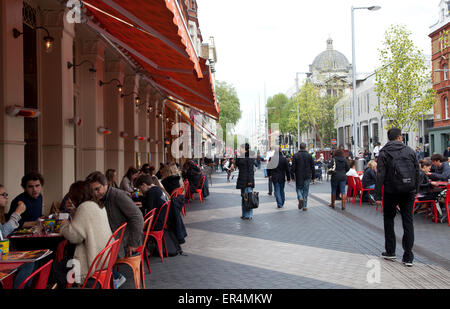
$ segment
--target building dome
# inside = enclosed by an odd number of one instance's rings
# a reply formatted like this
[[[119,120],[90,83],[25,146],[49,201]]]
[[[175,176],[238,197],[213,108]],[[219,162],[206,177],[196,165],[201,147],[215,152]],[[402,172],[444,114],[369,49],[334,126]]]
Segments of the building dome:
[[[333,41],[330,37],[327,41],[327,50],[321,53],[317,56],[313,62],[312,67],[312,71],[327,72],[350,72],[350,64],[345,55],[333,49]]]

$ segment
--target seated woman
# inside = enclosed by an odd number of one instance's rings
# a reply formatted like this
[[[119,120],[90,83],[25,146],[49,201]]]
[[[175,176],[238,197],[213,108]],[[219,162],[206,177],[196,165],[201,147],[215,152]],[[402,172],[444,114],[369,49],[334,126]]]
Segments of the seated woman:
[[[26,210],[26,205],[21,201],[19,201],[16,210],[13,212],[8,221],[5,220],[5,208],[8,203],[8,195],[5,190],[3,185],[0,184],[0,229],[1,233],[4,238],[6,237],[19,227],[19,221],[21,220],[21,216]]]
[[[350,160],[349,163],[350,170],[346,173],[346,176],[359,177],[358,173],[357,172],[355,167],[356,165],[356,161],[354,160]]]
[[[376,181],[376,175],[377,163],[373,160],[368,163],[368,166],[364,172],[362,179],[362,187],[364,188],[371,189],[375,189]],[[369,190],[368,194],[368,198],[370,203],[374,203],[375,204],[376,202],[371,192]]]
[[[200,189],[201,183],[200,183],[202,175],[202,173],[200,169],[193,161],[190,160],[185,163],[185,167],[184,178],[188,179],[191,193],[195,193],[196,189]]]
[[[362,184],[363,188],[372,189],[376,188],[375,187],[376,181],[376,173],[377,163],[374,161],[369,161],[368,166],[365,170],[362,179]]]
[[[177,167],[175,163],[173,162],[168,165],[168,167],[163,175],[163,179],[161,182],[168,194],[171,195],[175,189],[182,187],[181,177]]]
[[[130,195],[135,191],[134,184],[135,179],[139,176],[139,171],[135,168],[134,167],[130,167],[127,172],[125,176],[123,178],[120,184],[120,188],[130,194]]]
[[[63,222],[61,226],[61,233],[71,244],[75,244],[76,246],[73,258],[80,262],[80,273],[81,285],[88,273],[89,268],[100,251],[104,249],[108,241],[112,234],[108,219],[107,213],[104,207],[96,202],[92,191],[88,183],[80,181],[71,185],[68,197],[76,209],[75,214],[71,222],[67,221]]]
[[[108,181],[108,184],[110,187],[119,188],[117,184],[118,179],[118,175],[116,171],[117,170],[112,169],[108,169],[105,174],[106,177]]]

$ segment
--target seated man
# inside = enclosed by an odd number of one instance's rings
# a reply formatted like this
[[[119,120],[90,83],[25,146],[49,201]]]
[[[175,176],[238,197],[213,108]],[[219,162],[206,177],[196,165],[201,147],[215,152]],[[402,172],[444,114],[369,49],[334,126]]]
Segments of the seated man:
[[[447,182],[450,178],[450,166],[446,161],[442,155],[438,154],[435,154],[431,156],[431,160],[433,165],[432,172],[427,173],[427,175],[431,180],[438,181],[443,181]]]
[[[20,227],[29,227],[33,226],[37,224],[37,220],[42,216],[42,212],[43,198],[41,192],[44,181],[42,175],[37,172],[30,172],[22,178],[21,182],[21,186],[25,191],[19,195],[12,201],[10,209],[8,213],[8,218],[15,212],[18,206],[20,200],[22,202],[26,205],[26,211],[22,214],[21,219],[19,222]]]

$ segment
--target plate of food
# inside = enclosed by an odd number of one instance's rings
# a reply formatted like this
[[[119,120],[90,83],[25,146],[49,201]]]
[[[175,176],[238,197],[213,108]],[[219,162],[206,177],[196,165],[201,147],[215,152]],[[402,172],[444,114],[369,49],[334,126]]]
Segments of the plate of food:
[[[33,228],[31,227],[29,228],[23,228],[16,231],[15,232],[14,234],[32,234],[33,232]]]

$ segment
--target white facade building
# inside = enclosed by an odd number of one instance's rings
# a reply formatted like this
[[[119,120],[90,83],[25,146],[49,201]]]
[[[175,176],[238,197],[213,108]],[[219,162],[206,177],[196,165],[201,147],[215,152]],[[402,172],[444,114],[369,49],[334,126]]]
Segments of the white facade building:
[[[357,113],[358,150],[363,153],[366,148],[372,153],[376,143],[380,142],[382,146],[388,142],[386,126],[389,120],[384,118],[376,111],[376,107],[380,105],[380,99],[375,91],[375,72],[364,79],[358,80],[356,89],[357,103]],[[352,94],[346,94],[335,106],[335,127],[337,130],[337,139],[338,145],[344,145],[346,149],[351,149],[352,143]],[[418,122],[416,130],[411,132],[404,132],[404,140],[406,144],[412,148],[426,146],[421,143],[424,134],[423,125],[425,126],[425,134],[428,128],[432,127],[433,112],[432,108],[425,116],[423,121]]]

